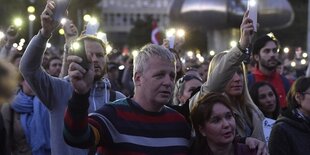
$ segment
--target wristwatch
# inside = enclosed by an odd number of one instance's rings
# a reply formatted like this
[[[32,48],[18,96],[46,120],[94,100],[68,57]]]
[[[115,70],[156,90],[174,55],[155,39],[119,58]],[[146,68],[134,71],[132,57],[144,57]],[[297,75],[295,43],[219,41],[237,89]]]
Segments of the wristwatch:
[[[238,42],[237,47],[241,52],[245,54],[245,57],[243,61],[245,64],[249,64],[251,60],[251,53],[249,47],[248,47],[244,49],[241,48],[240,42]]]
[[[241,47],[240,42],[238,42],[237,47],[240,51],[248,55],[250,54],[250,51],[248,47],[244,49],[242,48]]]

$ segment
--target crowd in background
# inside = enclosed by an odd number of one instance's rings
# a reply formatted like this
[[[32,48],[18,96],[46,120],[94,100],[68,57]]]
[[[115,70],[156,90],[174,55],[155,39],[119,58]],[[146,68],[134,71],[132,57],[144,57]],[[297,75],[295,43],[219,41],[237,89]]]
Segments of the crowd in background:
[[[143,47],[136,57],[115,52],[107,54],[105,42],[94,35],[81,33],[69,18],[63,26],[65,33],[64,52],[59,52],[52,48],[46,48],[46,44],[59,23],[52,18],[56,3],[48,2],[41,16],[41,29],[32,39],[25,50],[19,50],[12,45],[17,42],[18,32],[16,26],[9,26],[1,43],[0,54],[0,105],[1,109],[0,126],[0,154],[33,155],[128,154],[221,154],[225,155],[258,154],[269,154],[273,155],[294,154],[302,155],[310,153],[310,67],[297,73],[283,72],[279,51],[279,41],[273,36],[267,35],[259,36],[254,40],[253,24],[246,11],[240,27],[240,39],[237,46],[232,48],[227,52],[221,52],[203,62],[183,62],[180,57],[182,49],[169,48],[169,41],[165,40],[163,45],[148,44]],[[85,56],[74,53],[74,43],[82,45]],[[245,63],[250,59],[252,63]]]

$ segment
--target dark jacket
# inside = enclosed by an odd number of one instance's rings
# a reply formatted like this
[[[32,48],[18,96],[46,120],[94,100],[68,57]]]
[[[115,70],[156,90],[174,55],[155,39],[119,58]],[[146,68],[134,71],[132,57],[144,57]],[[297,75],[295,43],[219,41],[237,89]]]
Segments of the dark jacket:
[[[309,155],[310,153],[310,124],[309,120],[300,117],[296,111],[297,110],[290,110],[288,109],[280,116],[274,125],[270,135],[269,146],[270,155]]]

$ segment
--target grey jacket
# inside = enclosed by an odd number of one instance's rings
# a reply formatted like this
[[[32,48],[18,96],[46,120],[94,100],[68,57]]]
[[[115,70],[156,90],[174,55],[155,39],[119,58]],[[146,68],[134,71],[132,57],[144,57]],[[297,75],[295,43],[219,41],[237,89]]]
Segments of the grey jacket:
[[[49,38],[44,38],[40,33],[33,37],[26,50],[21,60],[20,65],[20,70],[22,74],[25,79],[42,102],[46,105],[49,110],[50,114],[51,147],[52,155],[86,155],[89,151],[86,149],[82,149],[74,148],[66,144],[63,137],[64,114],[68,103],[68,101],[71,97],[73,90],[70,82],[66,79],[56,78],[49,75],[41,68],[41,64],[46,44]],[[102,79],[102,81],[97,81],[93,86],[91,90],[91,94],[89,98],[90,105],[89,112],[92,112],[100,107],[109,101],[110,93],[110,84],[108,79]],[[126,97],[121,93],[116,91],[116,99],[122,98]]]

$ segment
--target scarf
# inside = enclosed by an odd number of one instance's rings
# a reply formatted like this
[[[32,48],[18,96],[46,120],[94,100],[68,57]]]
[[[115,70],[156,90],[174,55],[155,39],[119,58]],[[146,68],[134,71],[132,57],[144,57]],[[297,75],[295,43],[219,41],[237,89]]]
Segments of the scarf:
[[[36,96],[28,96],[21,90],[19,90],[13,101],[11,105],[15,112],[19,113],[20,117],[21,125],[24,131],[24,133],[28,142],[28,143],[31,147],[33,155],[45,155],[50,154],[50,141],[49,118],[49,114],[47,109]]]

